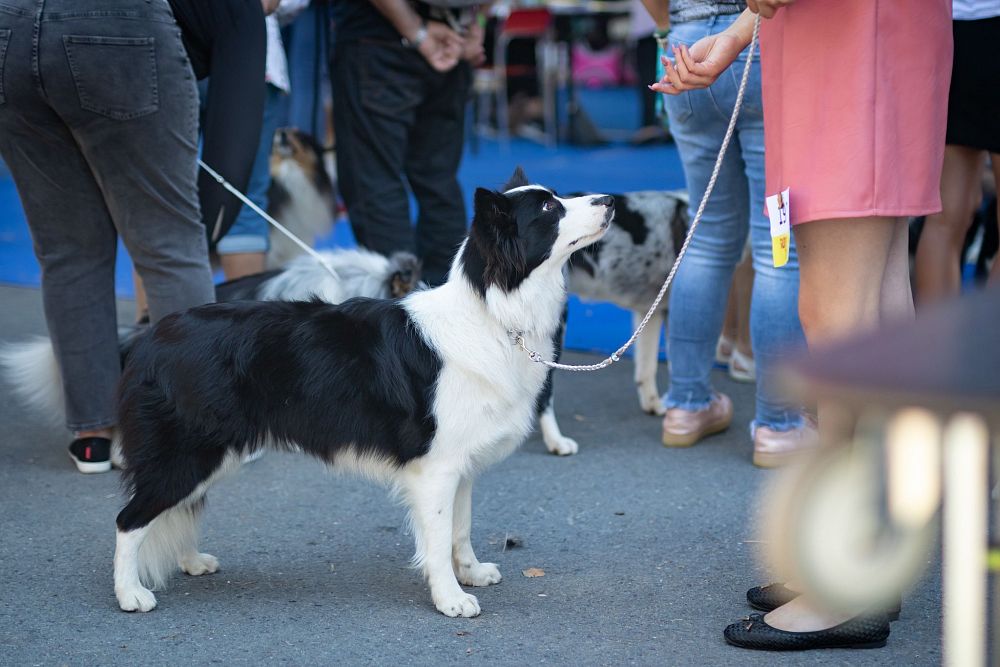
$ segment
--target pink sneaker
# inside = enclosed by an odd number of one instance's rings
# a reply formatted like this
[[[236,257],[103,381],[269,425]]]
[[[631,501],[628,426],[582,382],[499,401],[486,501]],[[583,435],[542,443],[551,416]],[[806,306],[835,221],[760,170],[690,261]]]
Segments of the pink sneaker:
[[[801,426],[785,431],[777,431],[767,427],[759,426],[754,429],[754,447],[753,462],[755,466],[763,468],[773,468],[782,466],[792,462],[805,452],[813,450],[818,446],[818,432],[815,422],[808,418]]]
[[[693,411],[677,408],[668,409],[664,418],[662,441],[665,446],[674,447],[686,447],[694,444],[706,436],[726,430],[732,424],[733,406],[729,397],[720,393],[714,393],[709,405],[702,409]]]

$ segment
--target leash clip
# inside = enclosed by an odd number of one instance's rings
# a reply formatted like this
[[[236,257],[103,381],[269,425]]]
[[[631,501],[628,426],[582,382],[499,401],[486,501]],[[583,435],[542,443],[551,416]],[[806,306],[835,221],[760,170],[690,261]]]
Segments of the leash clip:
[[[530,360],[537,363],[542,362],[542,357],[536,352],[526,347],[523,331],[509,329],[507,333],[511,341],[511,344],[518,347],[528,355]]]

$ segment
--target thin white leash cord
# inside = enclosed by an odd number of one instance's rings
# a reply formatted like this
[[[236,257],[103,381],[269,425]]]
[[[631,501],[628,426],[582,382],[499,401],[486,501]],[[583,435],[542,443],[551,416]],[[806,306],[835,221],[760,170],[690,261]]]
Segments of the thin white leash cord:
[[[760,16],[756,15],[751,42],[748,48],[747,57],[733,111],[712,174],[686,237],[670,270],[652,305],[639,325],[630,338],[609,357],[595,364],[583,365],[575,365],[563,364],[547,360],[526,346],[523,331],[508,330],[508,334],[511,338],[512,342],[526,352],[531,360],[553,369],[582,372],[601,370],[620,360],[625,351],[632,346],[658,308],[669,287],[687,249],[717,180],[725,154],[732,136],[742,103],[758,35]]]
[[[316,251],[297,237],[289,230],[258,206],[231,184],[223,177],[199,158],[198,163],[204,170],[229,192],[263,218],[321,264],[335,279],[340,280],[339,276],[333,267]]]

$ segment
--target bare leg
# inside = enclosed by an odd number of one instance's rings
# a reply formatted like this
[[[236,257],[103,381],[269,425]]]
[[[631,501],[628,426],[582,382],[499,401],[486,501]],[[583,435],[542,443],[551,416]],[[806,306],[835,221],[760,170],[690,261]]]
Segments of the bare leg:
[[[895,224],[895,229],[887,258],[880,296],[880,319],[883,324],[901,320],[912,320],[914,316],[914,305],[909,276],[908,237],[908,223],[906,219],[898,219]]]
[[[735,291],[736,281],[736,274],[734,270],[734,274],[729,293],[727,300],[726,311],[721,336],[733,345],[739,336],[739,326]],[[739,271],[739,264],[736,270]]]
[[[975,209],[981,198],[981,174],[983,163],[984,151],[960,146],[948,145],[945,149],[941,185],[942,212],[927,216],[921,235],[916,256],[916,285],[918,301],[922,305],[958,294],[960,286],[960,251]]]
[[[136,320],[139,321],[149,316],[149,310],[147,297],[142,279],[137,272],[133,268],[133,279],[135,295],[135,306]]]
[[[465,586],[486,586],[500,582],[502,578],[496,563],[480,563],[474,552],[471,542],[471,522],[472,480],[464,477],[459,484],[455,499],[453,523],[452,556],[455,573],[459,581]]]
[[[447,616],[473,617],[479,615],[480,609],[477,598],[464,592],[457,581],[452,562],[452,546],[454,505],[461,478],[453,468],[422,461],[404,472],[403,485],[412,516],[416,544],[415,563],[421,566],[427,579],[436,608]]]
[[[87,430],[74,432],[74,437],[79,438],[96,437],[110,439],[112,438],[112,430],[109,428],[103,428],[105,429]]]
[[[883,278],[886,274],[887,262],[896,232],[896,219],[883,217],[812,221],[794,227],[800,258],[800,284],[799,303],[800,317],[809,347],[813,348],[855,334],[876,328],[880,322]]]
[[[821,630],[836,626],[852,618],[857,613],[831,611],[810,601],[806,595],[802,595],[768,613],[765,617],[765,621],[773,627],[792,632],[808,632]]]
[[[794,228],[800,263],[800,317],[809,347],[818,348],[830,342],[878,327],[883,310],[883,293],[887,302],[902,303],[906,300],[891,291],[891,285],[899,281],[888,266],[901,223],[895,218],[872,218],[813,221],[798,225]],[[835,626],[852,617],[854,613],[832,612],[813,602],[805,594],[767,614],[765,620],[770,626],[793,632],[817,631]],[[837,406],[822,402],[819,407],[820,438],[825,442],[836,441],[850,426]]]
[[[751,258],[748,254],[735,268],[730,295],[730,302],[733,306],[735,319],[734,346],[744,357],[749,358],[753,357],[750,335],[750,309],[754,278],[754,272]],[[727,322],[728,320],[728,305],[727,307]]]
[[[265,270],[265,253],[234,253],[232,254],[220,254],[219,257],[226,280],[232,280],[249,275],[259,273]]]
[[[634,376],[638,392],[640,405],[643,411],[650,414],[661,415],[665,414],[666,409],[662,401],[657,387],[656,376],[658,361],[658,352],[660,336],[664,319],[664,311],[660,310],[652,315],[646,327],[637,340],[634,355]],[[633,326],[637,327],[646,313],[633,312]]]

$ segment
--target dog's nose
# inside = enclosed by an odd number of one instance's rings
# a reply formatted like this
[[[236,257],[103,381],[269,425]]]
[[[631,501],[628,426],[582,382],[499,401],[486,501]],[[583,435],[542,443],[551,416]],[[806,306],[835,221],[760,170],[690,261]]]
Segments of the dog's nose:
[[[614,198],[609,195],[603,195],[605,196],[595,197],[592,201],[592,205],[599,206],[614,207]]]

